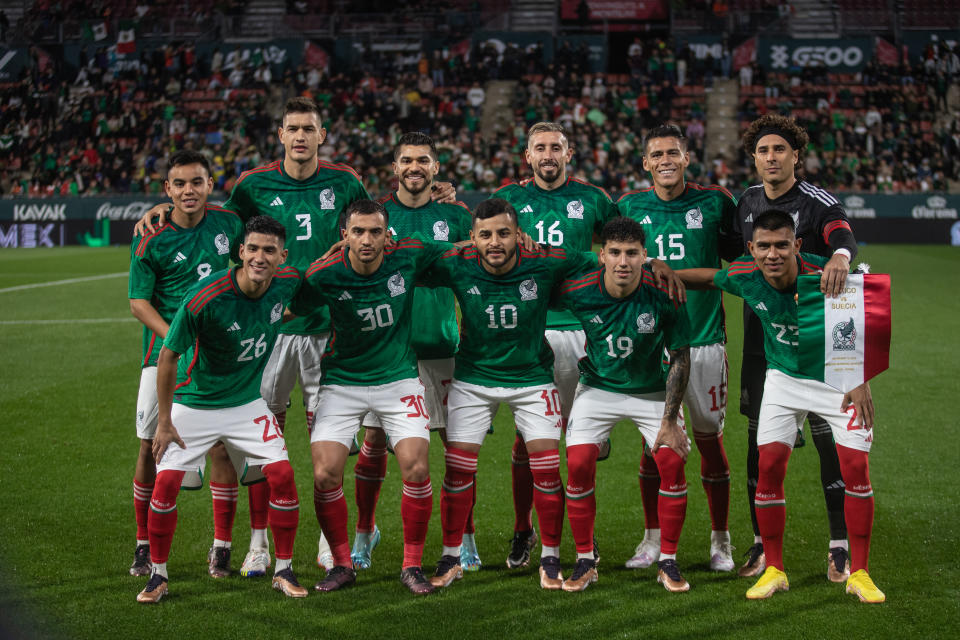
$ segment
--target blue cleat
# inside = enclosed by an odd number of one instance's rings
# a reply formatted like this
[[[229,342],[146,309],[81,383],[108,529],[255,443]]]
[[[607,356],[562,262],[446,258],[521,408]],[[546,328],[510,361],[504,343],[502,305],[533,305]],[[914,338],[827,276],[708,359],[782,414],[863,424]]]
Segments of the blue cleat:
[[[380,542],[381,536],[379,529],[375,524],[373,532],[356,532],[355,538],[351,554],[351,559],[354,570],[362,570],[369,569],[371,565],[371,556],[372,552]]]
[[[480,570],[482,563],[479,557],[474,534],[464,534],[461,547],[460,562],[461,566],[464,571],[476,571]]]

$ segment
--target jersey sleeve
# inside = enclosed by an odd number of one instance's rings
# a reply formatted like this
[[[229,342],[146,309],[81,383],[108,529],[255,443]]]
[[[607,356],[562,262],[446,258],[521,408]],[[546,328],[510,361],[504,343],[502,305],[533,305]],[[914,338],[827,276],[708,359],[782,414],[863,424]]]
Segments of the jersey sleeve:
[[[431,288],[444,287],[452,287],[453,279],[453,273],[455,269],[455,261],[460,260],[460,248],[450,248],[435,259],[432,262],[428,268],[418,274],[417,284]]]
[[[131,245],[131,257],[128,284],[128,298],[152,300],[156,281],[156,275],[147,255],[137,255],[139,237],[135,237]]]
[[[242,234],[243,225],[252,217],[258,214],[257,207],[250,193],[246,182],[241,180],[236,183],[227,201],[223,204],[223,208],[228,209],[238,214],[241,220],[240,241],[243,239]]]
[[[738,203],[732,196],[724,192],[721,197],[722,199],[721,216],[718,241],[718,253],[722,259],[731,262],[742,253],[744,244],[738,216]]]
[[[299,280],[299,286],[288,305],[289,310],[297,316],[308,316],[316,312],[316,310],[328,304],[328,299],[325,286],[324,287],[318,274],[314,274]]]
[[[351,173],[351,179],[348,183],[347,189],[347,200],[348,204],[358,200],[371,199],[369,194],[359,178],[355,176]]]
[[[195,345],[199,332],[200,318],[188,309],[188,302],[192,296],[188,294],[174,316],[164,340],[164,346],[175,353],[182,354]],[[203,313],[202,308],[199,313]]]
[[[818,218],[818,232],[824,241],[834,252],[839,249],[845,249],[850,252],[851,260],[857,255],[858,247],[843,206],[838,203],[826,208]]]
[[[423,241],[423,249],[417,253],[417,271],[418,275],[427,271],[450,250],[455,249],[451,243],[443,242],[439,242]]]
[[[727,268],[719,271],[714,275],[714,285],[719,289],[742,298],[742,289],[741,284],[737,278],[738,273],[742,273],[747,264],[753,264],[753,257],[744,255],[730,264]]]
[[[563,280],[568,279],[579,272],[585,271],[598,267],[598,255],[591,251],[575,252],[567,253],[561,267],[561,275]]]
[[[597,235],[601,234],[603,227],[613,218],[619,215],[618,207],[606,193],[602,192],[600,196],[597,200],[597,215],[594,226],[594,231]]]
[[[665,340],[666,347],[670,350],[680,349],[689,346],[691,342],[692,330],[689,320],[689,315],[683,307],[683,305],[677,304],[668,299],[665,303],[668,317],[670,321],[667,328]]]

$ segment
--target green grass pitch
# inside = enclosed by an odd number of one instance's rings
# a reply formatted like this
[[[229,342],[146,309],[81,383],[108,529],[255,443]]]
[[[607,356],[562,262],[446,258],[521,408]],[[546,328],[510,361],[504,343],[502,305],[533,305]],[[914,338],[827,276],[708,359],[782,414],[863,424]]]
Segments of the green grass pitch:
[[[170,595],[154,608],[136,604],[135,596],[146,580],[126,575],[134,545],[131,479],[137,446],[134,427],[141,327],[129,316],[124,275],[52,286],[9,290],[24,285],[126,272],[128,248],[0,251],[0,434],[0,636],[71,638],[236,637],[404,638],[416,636],[452,638],[960,638],[960,572],[956,555],[960,533],[956,463],[960,453],[957,419],[960,298],[960,250],[936,246],[867,246],[859,256],[877,271],[893,273],[894,331],[891,368],[872,383],[879,421],[871,463],[877,502],[870,573],[889,598],[882,606],[865,606],[825,579],[827,528],[813,443],[794,453],[787,478],[788,511],[785,558],[792,589],[760,603],[744,599],[750,580],[711,573],[708,567],[709,519],[698,477],[699,455],[693,451],[688,464],[689,504],[678,560],[693,588],[686,594],[669,594],[655,582],[655,571],[622,568],[641,535],[642,517],[636,475],[640,443],[637,431],[621,424],[614,432],[613,457],[598,466],[598,538],[601,550],[600,581],[582,594],[540,591],[534,569],[508,572],[503,565],[512,530],[509,459],[513,434],[508,416],[501,412],[481,454],[476,517],[483,570],[430,597],[415,600],[398,582],[401,543],[398,469],[392,459],[377,514],[385,538],[354,589],[292,601],[270,590],[269,579],[209,579],[204,559],[213,534],[209,490],[180,494],[179,523],[170,559]],[[745,419],[737,413],[740,323],[740,300],[727,298],[732,395],[724,440],[732,468],[731,533],[739,555],[752,543],[745,493]],[[286,432],[302,504],[294,567],[303,584],[311,586],[320,575],[314,562],[318,529],[313,511],[309,458],[301,402],[295,398]],[[439,497],[443,466],[440,442],[434,438],[431,458],[435,505],[424,563],[435,563],[440,551]],[[238,569],[249,538],[246,499],[241,496],[235,529],[233,568]],[[561,557],[568,573],[575,557],[567,527]],[[354,520],[352,460],[344,484]]]

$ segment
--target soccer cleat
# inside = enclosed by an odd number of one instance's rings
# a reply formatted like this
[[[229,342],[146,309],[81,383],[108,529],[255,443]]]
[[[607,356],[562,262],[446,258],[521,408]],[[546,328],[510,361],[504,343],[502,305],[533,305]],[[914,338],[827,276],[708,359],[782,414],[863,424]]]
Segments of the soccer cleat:
[[[754,543],[747,551],[744,556],[748,558],[738,571],[739,577],[751,577],[761,575],[766,568],[765,556],[762,543]]]
[[[593,540],[593,560],[595,566],[599,565],[600,560],[600,556],[599,547],[596,537],[594,535]]]
[[[609,458],[612,448],[612,443],[609,437],[604,442],[599,445],[599,449],[597,461],[604,461]]]
[[[326,576],[315,584],[315,590],[323,592],[331,592],[354,584],[356,579],[356,574],[352,567],[340,566],[334,566],[332,569],[328,570]]]
[[[797,432],[793,449],[795,449],[804,447],[806,443],[804,435],[802,428],[800,428]]]
[[[137,595],[137,601],[141,603],[152,604],[158,603],[162,597],[168,593],[168,579],[158,574],[154,573],[143,590]]]
[[[425,595],[433,592],[435,588],[431,583],[424,575],[421,567],[409,567],[402,570],[400,576],[401,581],[414,595]]]
[[[885,594],[878,589],[866,571],[862,569],[853,573],[846,581],[846,593],[856,595],[862,602],[869,603],[881,603],[885,601]]]
[[[728,542],[722,542],[716,543],[712,542],[710,550],[710,567],[712,571],[725,572],[731,571],[735,568],[735,564],[732,555],[734,547]]]
[[[789,585],[786,574],[782,571],[772,566],[768,566],[760,578],[746,593],[747,599],[765,599],[771,597],[776,591],[789,591]]]
[[[355,538],[351,554],[351,559],[354,570],[360,570],[369,569],[371,565],[371,556],[372,552],[380,542],[381,536],[379,528],[375,525],[372,532],[356,532]]]
[[[515,569],[528,566],[530,561],[530,554],[532,550],[536,545],[538,541],[538,537],[535,528],[528,531],[515,531],[511,546],[511,550],[506,560],[506,566],[511,569]]]
[[[461,547],[460,562],[461,566],[464,571],[479,571],[482,565],[481,559],[479,557],[474,534],[464,534]]]
[[[318,567],[327,571],[334,569],[334,558],[328,542],[325,536],[321,533],[318,543],[318,554],[316,560]]]
[[[463,571],[458,558],[452,555],[443,555],[438,562],[436,568],[434,576],[430,577],[429,581],[432,586],[436,588],[441,588],[449,586],[455,580],[463,578]]]
[[[305,598],[308,594],[308,590],[300,585],[291,568],[288,567],[274,574],[272,582],[272,588],[288,597],[297,598]]]
[[[152,570],[152,564],[150,556],[150,548],[148,544],[141,544],[136,547],[134,557],[134,561],[128,570],[131,576],[146,576],[151,574]]]
[[[841,583],[847,581],[850,576],[850,568],[849,555],[847,549],[840,547],[834,547],[829,550],[827,576],[830,581],[836,583]]]
[[[640,544],[636,547],[634,556],[626,561],[625,566],[632,569],[643,568],[647,568],[656,562],[659,557],[660,551],[660,546],[659,541],[650,540],[645,537]]]
[[[657,582],[663,585],[666,590],[674,593],[685,592],[689,591],[690,587],[689,583],[682,577],[675,559],[666,559],[658,561],[658,569]]]
[[[562,590],[572,592],[584,591],[589,585],[598,581],[598,573],[596,567],[595,561],[584,558],[577,560],[573,574],[562,583]]]
[[[271,563],[270,555],[267,549],[253,548],[248,551],[245,557],[240,570],[241,577],[251,577],[264,576]]]
[[[216,578],[228,577],[231,573],[230,568],[231,549],[226,547],[211,547],[208,553],[208,572],[211,577]]]
[[[560,590],[563,586],[563,578],[559,559],[555,556],[545,556],[541,558],[539,570],[541,588],[547,590]]]

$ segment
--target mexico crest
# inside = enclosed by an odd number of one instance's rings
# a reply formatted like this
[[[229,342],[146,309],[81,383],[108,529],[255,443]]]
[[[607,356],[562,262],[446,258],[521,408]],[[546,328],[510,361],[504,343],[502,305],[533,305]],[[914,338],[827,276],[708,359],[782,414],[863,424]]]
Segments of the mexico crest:
[[[405,280],[400,272],[397,272],[388,279],[387,286],[392,298],[402,294],[406,293],[405,284]]]
[[[525,301],[534,300],[538,298],[537,292],[538,288],[536,281],[532,278],[524,281],[520,284],[519,290],[521,298],[521,301]]]

